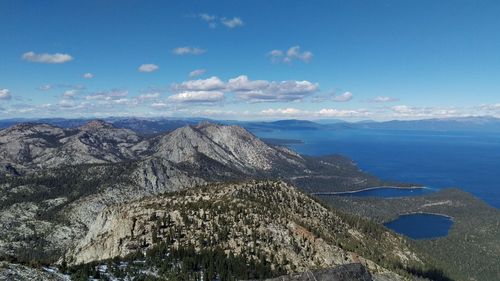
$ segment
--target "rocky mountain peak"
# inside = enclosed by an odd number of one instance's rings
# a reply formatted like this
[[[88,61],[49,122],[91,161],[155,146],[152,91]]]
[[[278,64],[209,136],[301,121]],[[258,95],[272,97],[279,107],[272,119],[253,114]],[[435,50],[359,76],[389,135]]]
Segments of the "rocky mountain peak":
[[[82,126],[79,127],[80,130],[85,131],[89,131],[103,129],[111,129],[115,127],[112,124],[102,120],[96,119],[97,120],[92,120]]]

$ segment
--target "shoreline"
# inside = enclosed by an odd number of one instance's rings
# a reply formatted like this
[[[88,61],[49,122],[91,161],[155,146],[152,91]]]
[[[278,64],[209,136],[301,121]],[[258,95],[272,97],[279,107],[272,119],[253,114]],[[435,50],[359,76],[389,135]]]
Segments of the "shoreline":
[[[311,195],[333,195],[352,194],[367,191],[379,189],[390,189],[409,190],[426,189],[430,189],[429,187],[423,186],[410,186],[406,187],[390,186],[378,186],[376,187],[370,187],[357,190],[344,191],[334,192],[319,192],[311,193]]]

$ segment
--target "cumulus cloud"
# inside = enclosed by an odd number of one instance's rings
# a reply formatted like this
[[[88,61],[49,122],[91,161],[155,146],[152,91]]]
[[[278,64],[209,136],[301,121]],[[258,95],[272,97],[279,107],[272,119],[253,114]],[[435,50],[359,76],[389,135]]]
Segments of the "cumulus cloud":
[[[230,19],[222,18],[220,22],[229,28],[233,28],[241,26],[244,24],[240,17],[234,17]]]
[[[168,101],[175,103],[213,103],[222,101],[224,98],[224,93],[219,91],[190,91],[186,92],[182,92],[168,97]]]
[[[39,63],[56,64],[60,64],[68,62],[74,59],[71,55],[67,54],[60,53],[50,54],[47,53],[37,54],[32,51],[29,52],[27,52],[22,55],[22,59],[26,61]]]
[[[251,80],[245,75],[240,75],[225,82],[215,76],[206,79],[192,80],[184,82],[180,84],[175,84],[171,87],[173,92],[192,91],[211,91],[230,92],[234,93],[238,99],[250,102],[288,102],[301,100],[319,90],[319,84],[306,81],[295,81],[297,80],[281,81]]]
[[[196,77],[202,75],[206,73],[206,69],[198,69],[194,70],[189,73],[189,77]]]
[[[333,98],[334,101],[339,102],[347,102],[351,100],[352,100],[353,96],[354,95],[350,92],[345,92],[339,95],[335,95]]]
[[[0,100],[9,100],[13,97],[12,96],[9,89],[7,89],[3,88],[5,89],[0,89]]]
[[[204,91],[219,90],[224,88],[225,86],[224,82],[216,76],[212,76],[212,77],[205,79],[192,80],[186,81],[180,84],[175,84],[171,87],[174,92],[187,91]]]
[[[158,66],[154,64],[143,64],[139,66],[138,69],[139,72],[148,73],[156,71],[159,69],[159,66]]]
[[[87,79],[91,79],[95,76],[91,73],[84,73],[83,76],[83,78]]]
[[[185,46],[181,47],[178,47],[172,50],[173,54],[178,55],[200,55],[206,52],[206,50],[201,48],[196,47]]]
[[[292,46],[286,51],[276,49],[269,52],[268,56],[274,64],[275,63],[283,62],[286,63],[291,63],[295,60],[299,60],[305,63],[309,63],[312,59],[313,57],[313,53],[309,51],[301,51],[300,46]]]
[[[369,102],[377,103],[381,103],[394,102],[399,100],[396,98],[391,97],[387,96],[377,96],[377,97],[370,99]]]

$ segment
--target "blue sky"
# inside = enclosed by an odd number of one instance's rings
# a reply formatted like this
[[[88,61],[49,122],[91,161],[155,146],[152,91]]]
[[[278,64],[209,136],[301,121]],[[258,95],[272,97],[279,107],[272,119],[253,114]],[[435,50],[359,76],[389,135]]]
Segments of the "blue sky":
[[[0,118],[23,117],[78,117],[135,116],[207,117],[229,119],[273,119],[292,118],[311,119],[334,118],[358,120],[365,119],[410,119],[478,115],[500,115],[500,1],[375,0],[369,1],[239,1],[112,1],[108,0],[84,1],[21,1],[1,0],[0,7]]]

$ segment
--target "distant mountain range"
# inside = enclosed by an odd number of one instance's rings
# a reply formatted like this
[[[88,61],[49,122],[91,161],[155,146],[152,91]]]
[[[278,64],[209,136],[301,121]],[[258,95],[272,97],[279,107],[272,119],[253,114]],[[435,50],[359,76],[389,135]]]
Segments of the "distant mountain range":
[[[141,135],[149,136],[176,129],[188,125],[194,125],[203,121],[207,121],[230,125],[238,125],[252,131],[295,130],[318,130],[363,129],[386,130],[411,130],[434,131],[453,131],[496,132],[500,132],[500,119],[488,116],[481,117],[470,117],[413,120],[396,120],[380,122],[370,120],[366,120],[355,122],[348,122],[336,119],[315,120],[315,121],[293,119],[273,121],[247,121],[225,120],[217,120],[202,118],[164,118],[112,117],[101,119],[119,128],[130,129]],[[0,128],[5,128],[22,123],[39,123],[48,124],[64,128],[75,128],[87,123],[91,119],[44,118],[46,119],[8,119],[0,120]]]

